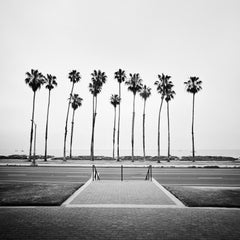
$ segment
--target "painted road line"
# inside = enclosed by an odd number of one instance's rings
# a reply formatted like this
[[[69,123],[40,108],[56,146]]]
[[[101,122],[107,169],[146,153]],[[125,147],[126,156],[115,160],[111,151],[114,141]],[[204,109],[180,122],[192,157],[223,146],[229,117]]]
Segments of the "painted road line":
[[[152,182],[161,190],[175,203],[178,207],[186,207],[183,203],[172,194],[168,191],[160,184],[153,178],[152,177]]]
[[[7,176],[11,177],[20,176],[26,176],[26,174],[7,174]]]
[[[196,177],[199,179],[222,179],[222,177]]]
[[[78,175],[67,175],[63,177],[71,178],[75,178],[84,177],[89,177],[90,174],[80,174]],[[55,176],[57,176],[56,174]],[[60,176],[59,175],[59,177],[60,177]]]

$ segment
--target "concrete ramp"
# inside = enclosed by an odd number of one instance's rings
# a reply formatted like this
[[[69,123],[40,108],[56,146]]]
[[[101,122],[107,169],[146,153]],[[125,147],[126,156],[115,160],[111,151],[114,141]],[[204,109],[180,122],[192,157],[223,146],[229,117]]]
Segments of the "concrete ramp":
[[[153,181],[115,181],[111,180],[107,181],[89,181],[83,189],[80,188],[74,195],[64,203],[65,206],[70,207],[96,207],[129,208],[146,208],[181,207],[186,207],[177,199],[158,183],[153,179]]]

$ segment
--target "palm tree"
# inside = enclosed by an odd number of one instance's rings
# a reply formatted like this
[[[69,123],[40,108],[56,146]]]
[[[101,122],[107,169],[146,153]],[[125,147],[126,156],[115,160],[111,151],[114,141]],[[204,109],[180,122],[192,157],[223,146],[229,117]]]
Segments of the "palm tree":
[[[80,97],[79,96],[78,94],[73,94],[72,96],[71,105],[73,110],[72,119],[71,133],[70,148],[70,158],[72,158],[72,146],[73,138],[74,122],[75,112],[79,106],[80,107],[82,104],[82,100],[84,100]]]
[[[29,161],[31,161],[32,153],[32,149],[33,131],[34,118],[35,108],[35,103],[36,91],[41,88],[41,87],[45,82],[44,75],[37,70],[31,69],[31,72],[27,72],[26,74],[27,76],[25,80],[25,83],[32,89],[33,93],[33,104],[32,115],[31,124],[30,141],[29,159]]]
[[[195,98],[195,94],[199,92],[202,88],[202,81],[198,79],[200,78],[198,77],[190,77],[190,79],[186,82],[183,83],[187,86],[186,87],[187,92],[189,92],[193,94],[193,98],[192,115],[192,149],[193,161],[195,161],[194,156],[195,158],[195,153],[194,136],[194,116]]]
[[[129,80],[125,82],[128,86],[128,90],[132,92],[133,94],[133,107],[132,124],[132,142],[131,140],[132,146],[132,162],[134,162],[134,131],[135,113],[135,97],[137,92],[140,92],[143,86],[142,84],[142,80],[139,75],[139,73],[133,73],[135,74],[130,74],[130,78]]]
[[[114,95],[112,95],[110,99],[110,103],[113,105],[114,109],[114,119],[113,134],[113,159],[115,159],[115,137],[116,121],[116,108],[118,104],[119,106],[120,102],[120,97],[116,94]]]
[[[115,80],[116,78],[119,84],[119,97],[121,100],[121,83],[125,81],[126,79],[126,75],[124,70],[120,69],[116,72],[115,73]],[[118,114],[118,123],[117,140],[117,161],[121,160],[120,159],[119,157],[120,155],[119,151],[120,133],[120,103],[119,101],[118,111],[119,109]]]
[[[48,122],[49,116],[50,100],[50,94],[52,89],[57,86],[56,77],[51,75],[52,74],[47,74],[47,77],[45,77],[46,87],[49,91],[48,98],[47,117],[46,122],[45,139],[45,150],[44,161],[47,161],[47,146],[48,130]]]
[[[68,77],[72,83],[72,87],[71,89],[70,96],[68,104],[66,120],[65,126],[64,143],[63,160],[66,161],[66,144],[67,132],[68,120],[70,107],[72,95],[75,83],[79,82],[81,78],[80,74],[81,73],[75,70],[74,70],[70,72]]]
[[[151,92],[151,88],[150,88],[145,85],[144,85],[141,92],[140,91],[140,96],[142,97],[144,101],[143,114],[143,150],[144,162],[145,160],[145,115],[146,101],[149,96],[150,98]]]
[[[174,86],[172,82],[170,81],[168,81],[166,87],[166,94],[165,99],[167,103],[167,111],[168,127],[168,161],[170,161],[170,127],[169,110],[169,101],[174,98],[175,92],[172,88]]]
[[[161,96],[161,101],[159,110],[158,119],[158,141],[157,139],[158,145],[158,163],[160,163],[160,119],[162,107],[164,98],[166,94],[166,86],[168,81],[171,77],[172,76],[164,75],[162,72],[162,75],[158,75],[158,80],[153,84],[157,86],[157,91]]]
[[[91,78],[92,82],[89,85],[89,90],[90,92],[93,96],[93,113],[92,124],[92,128],[91,147],[91,160],[94,161],[94,136],[95,124],[97,112],[97,95],[101,92],[103,84],[106,82],[107,77],[105,74],[105,72],[101,72],[99,69],[97,72],[95,69],[91,75],[93,77]]]

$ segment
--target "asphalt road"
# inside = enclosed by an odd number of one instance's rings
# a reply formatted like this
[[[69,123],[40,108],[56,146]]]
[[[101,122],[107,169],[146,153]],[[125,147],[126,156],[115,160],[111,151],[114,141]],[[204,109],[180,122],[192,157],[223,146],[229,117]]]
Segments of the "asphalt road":
[[[160,184],[181,185],[208,186],[231,186],[240,187],[240,169],[193,169],[189,168],[181,169],[154,168],[152,171],[153,176]],[[91,177],[92,169],[87,167],[83,168],[77,167],[0,167],[0,183],[13,182],[52,182],[58,183],[65,182],[73,183],[86,182]],[[147,168],[123,168],[123,174],[124,180],[144,180],[147,172]],[[121,180],[120,168],[97,168],[101,180]]]

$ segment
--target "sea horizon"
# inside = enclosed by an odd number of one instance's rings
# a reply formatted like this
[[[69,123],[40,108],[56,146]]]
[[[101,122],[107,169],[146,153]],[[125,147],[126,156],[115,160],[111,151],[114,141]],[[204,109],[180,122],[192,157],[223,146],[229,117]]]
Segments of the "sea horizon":
[[[239,158],[240,156],[240,149],[198,149],[194,152],[196,156],[215,156],[232,157]],[[8,149],[0,149],[0,155],[4,156],[13,155],[28,155],[28,150],[26,149],[14,149],[16,150]],[[171,150],[171,156],[175,156],[179,157],[186,156],[191,156],[192,154],[191,150],[187,149],[175,149]],[[112,155],[112,149],[95,149],[94,154],[100,156],[107,156],[111,157]],[[73,149],[73,156],[89,156],[90,154],[90,150],[88,149]],[[52,155],[56,157],[62,157],[63,155],[63,150],[61,149],[49,149],[48,154],[48,155]],[[131,149],[120,149],[120,156],[131,156]],[[146,151],[146,156],[157,156],[157,149],[150,149]],[[143,156],[142,149],[135,149],[135,156]],[[36,154],[39,155],[44,155],[44,149],[38,149],[40,150],[36,150]],[[162,157],[167,155],[167,149],[163,149],[162,148],[161,153]],[[69,151],[67,151],[67,155],[69,155]],[[116,152],[115,155],[116,157]]]

